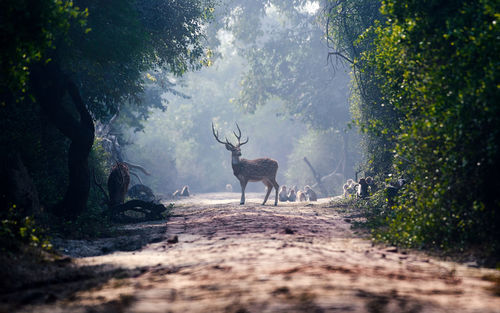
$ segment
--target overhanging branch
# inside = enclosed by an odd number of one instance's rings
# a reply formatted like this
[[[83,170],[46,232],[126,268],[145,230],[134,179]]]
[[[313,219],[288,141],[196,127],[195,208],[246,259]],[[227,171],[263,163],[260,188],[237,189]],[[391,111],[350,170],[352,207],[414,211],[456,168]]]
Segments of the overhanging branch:
[[[343,59],[351,64],[355,65],[354,61],[349,58],[343,54],[339,52],[335,51],[333,52],[329,52],[328,54],[328,58],[330,58],[330,56],[334,55],[339,57]]]

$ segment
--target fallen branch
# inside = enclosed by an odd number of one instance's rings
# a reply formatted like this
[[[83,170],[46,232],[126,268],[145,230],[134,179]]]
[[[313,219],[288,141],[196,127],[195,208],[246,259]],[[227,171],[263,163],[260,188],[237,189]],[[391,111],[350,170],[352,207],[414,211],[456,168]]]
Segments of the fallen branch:
[[[111,210],[112,215],[111,216],[112,220],[116,222],[126,223],[135,222],[139,222],[153,220],[160,220],[165,218],[164,213],[168,213],[168,208],[161,204],[153,202],[148,202],[140,200],[131,200],[126,203],[114,206]],[[143,217],[136,217],[125,214],[127,211],[131,211],[140,213],[145,215]]]
[[[122,161],[131,169],[135,169],[139,170],[145,174],[146,175],[151,175],[145,168],[139,165],[128,162]]]
[[[320,189],[320,190],[323,195],[327,195],[326,189],[322,183],[321,178],[317,173],[307,158],[308,157],[304,157],[303,159],[304,161],[308,166],[312,172],[313,175],[317,183],[317,185]]]

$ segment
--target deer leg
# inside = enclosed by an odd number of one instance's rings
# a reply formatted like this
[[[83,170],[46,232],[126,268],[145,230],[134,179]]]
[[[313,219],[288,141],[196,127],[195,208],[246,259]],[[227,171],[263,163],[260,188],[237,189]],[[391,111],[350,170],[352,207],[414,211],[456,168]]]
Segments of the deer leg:
[[[242,180],[240,181],[241,189],[241,196],[240,205],[243,205],[245,202],[245,190],[247,183],[247,181]]]
[[[274,205],[277,206],[278,200],[278,194],[279,186],[274,177],[271,181],[271,182],[275,189],[276,190],[275,203]]]
[[[263,182],[266,186],[267,188],[267,192],[263,203],[262,204],[262,205],[266,205],[265,204],[268,198],[273,187],[273,186],[270,181],[266,180],[263,180]]]

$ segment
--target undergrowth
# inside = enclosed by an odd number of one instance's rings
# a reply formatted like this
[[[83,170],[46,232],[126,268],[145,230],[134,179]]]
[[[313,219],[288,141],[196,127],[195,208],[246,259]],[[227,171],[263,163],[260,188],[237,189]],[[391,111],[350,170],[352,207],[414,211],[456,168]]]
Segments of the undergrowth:
[[[0,225],[0,250],[3,252],[18,252],[21,248],[26,246],[34,248],[39,248],[45,250],[51,250],[52,246],[50,243],[48,234],[46,229],[42,228],[39,224],[35,223],[35,220],[33,216],[22,216],[19,210],[15,204],[12,204],[9,209],[0,213],[1,224]]]
[[[419,236],[413,230],[424,226],[419,226],[419,223],[426,223],[426,219],[420,218],[414,214],[411,209],[403,209],[399,203],[400,199],[405,193],[405,186],[399,192],[397,197],[390,201],[384,188],[380,188],[368,197],[364,199],[352,197],[342,200],[343,204],[360,210],[366,219],[363,221],[355,221],[352,227],[369,230],[373,241],[397,246],[403,248],[411,248],[428,251],[441,256],[450,256],[458,260],[465,260],[474,259],[486,266],[493,267],[500,269],[500,264],[498,256],[498,247],[488,242],[478,245],[472,245],[460,240],[449,243],[434,241],[426,241],[424,237]],[[440,227],[446,224],[438,225],[433,225],[428,222],[425,226],[428,232],[440,233]],[[431,233],[426,236],[435,236],[435,234]]]

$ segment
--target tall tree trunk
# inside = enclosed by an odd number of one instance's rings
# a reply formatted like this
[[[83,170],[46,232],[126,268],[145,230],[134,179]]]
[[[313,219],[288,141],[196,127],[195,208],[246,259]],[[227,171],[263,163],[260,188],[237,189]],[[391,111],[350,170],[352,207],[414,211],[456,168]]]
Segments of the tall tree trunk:
[[[40,213],[40,208],[38,194],[37,190],[31,178],[18,153],[14,151],[6,151],[6,154],[0,154],[0,177],[3,177],[0,180],[0,212],[6,212],[13,204],[17,205],[18,210],[21,210],[22,216],[37,215]]]
[[[347,132],[344,132],[342,137],[343,139],[343,162],[342,171],[344,178],[343,176],[343,181],[346,181],[347,174],[346,172],[347,168],[348,154],[348,136]]]
[[[57,62],[53,61],[48,64],[33,66],[31,74],[32,91],[37,101],[52,123],[67,137],[71,140],[68,155],[69,183],[63,200],[52,209],[57,216],[73,219],[86,210],[90,187],[90,179],[88,163],[88,158],[93,144],[95,128],[92,118],[83,101],[76,85],[60,68]],[[67,92],[79,115],[79,120],[64,108],[63,97]]]

